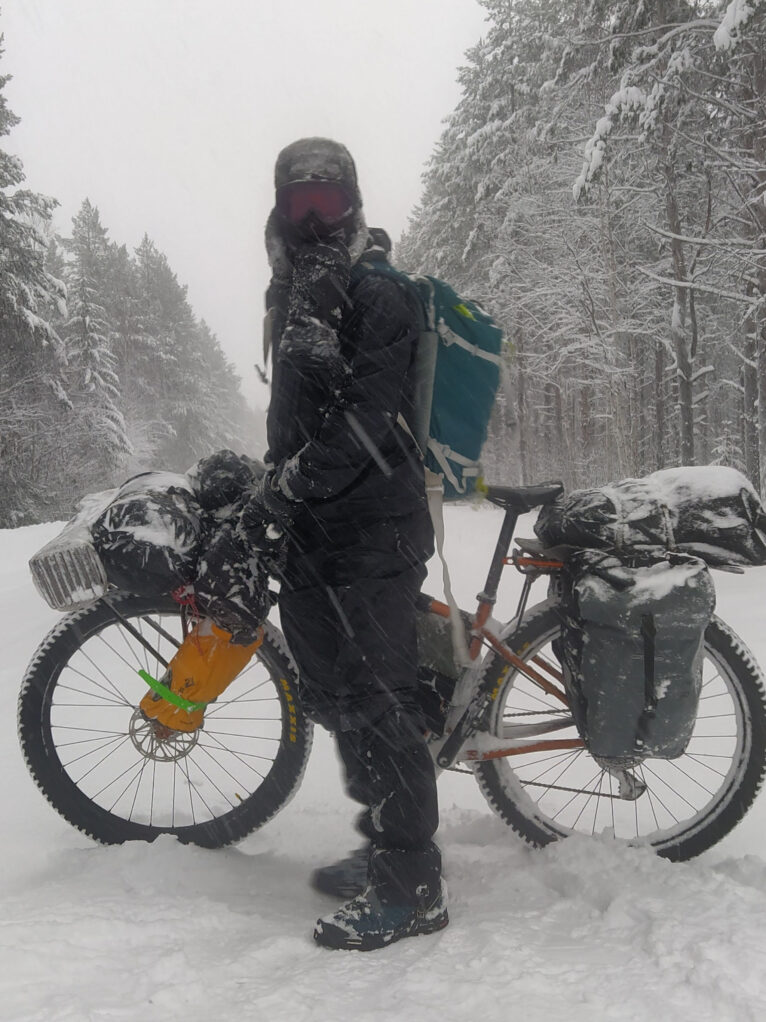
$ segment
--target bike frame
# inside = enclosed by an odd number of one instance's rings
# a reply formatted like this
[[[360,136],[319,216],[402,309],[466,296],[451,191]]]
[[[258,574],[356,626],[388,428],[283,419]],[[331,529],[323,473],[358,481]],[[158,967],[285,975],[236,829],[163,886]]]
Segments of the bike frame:
[[[542,751],[585,748],[581,738],[555,739],[544,735],[572,726],[571,717],[545,724],[506,725],[513,735],[493,736],[486,732],[486,717],[511,667],[523,674],[542,690],[568,708],[569,700],[564,689],[562,673],[557,666],[538,656],[527,663],[510,648],[509,641],[521,625],[533,582],[542,575],[551,574],[563,568],[563,562],[544,556],[524,556],[518,551],[508,555],[520,513],[517,507],[506,505],[497,500],[505,509],[504,519],[490,564],[484,588],[477,596],[477,607],[472,619],[468,652],[471,661],[458,681],[456,692],[467,695],[466,703],[455,699],[449,710],[444,735],[434,746],[436,764],[445,769],[457,762],[476,762]],[[525,576],[515,615],[506,630],[505,640],[496,633],[491,616],[503,570],[511,564]],[[504,659],[508,665],[498,680],[485,677],[481,650],[488,647]],[[112,606],[113,610],[124,626],[142,645],[159,657],[158,651]],[[430,601],[429,612],[450,620],[453,612],[447,604],[435,599]],[[171,638],[158,626],[152,625],[167,638]]]
[[[571,718],[544,725],[512,725],[513,736],[491,736],[484,729],[487,713],[511,667],[523,674],[541,689],[568,708],[569,700],[564,688],[562,672],[557,666],[540,657],[533,657],[531,664],[521,659],[508,644],[521,624],[533,582],[542,575],[554,573],[564,567],[562,562],[546,556],[524,556],[518,551],[508,554],[520,513],[515,507],[506,507],[504,519],[492,558],[484,588],[477,596],[477,607],[473,617],[468,652],[471,660],[458,684],[469,689],[468,705],[456,721],[454,704],[449,715],[444,739],[436,756],[436,763],[446,769],[455,762],[476,762],[541,751],[585,748],[581,738],[543,738],[545,734],[572,726]],[[515,614],[505,640],[494,631],[491,615],[503,570],[511,564],[526,576]],[[506,661],[507,665],[499,679],[482,678],[481,650],[487,646]],[[429,608],[430,613],[449,619],[452,615],[449,605],[432,599]]]

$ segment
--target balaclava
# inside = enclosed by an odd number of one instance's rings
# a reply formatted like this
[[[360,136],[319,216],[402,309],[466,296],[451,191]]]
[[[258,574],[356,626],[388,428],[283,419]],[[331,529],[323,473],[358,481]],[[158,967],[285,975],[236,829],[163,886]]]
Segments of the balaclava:
[[[335,181],[342,184],[352,199],[351,213],[337,228],[342,234],[352,264],[360,258],[368,243],[369,235],[362,211],[362,199],[358,184],[355,164],[347,148],[334,140],[318,137],[310,137],[295,141],[283,149],[278,155],[275,167],[275,189],[298,181],[315,180]],[[284,279],[289,273],[292,249],[306,241],[274,209],[270,215],[266,229],[266,249],[274,277],[278,280]]]

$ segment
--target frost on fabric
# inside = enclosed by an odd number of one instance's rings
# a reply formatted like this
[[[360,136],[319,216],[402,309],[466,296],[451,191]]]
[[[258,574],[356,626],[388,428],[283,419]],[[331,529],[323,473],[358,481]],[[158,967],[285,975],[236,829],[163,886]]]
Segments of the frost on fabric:
[[[741,31],[756,11],[764,7],[764,0],[733,0],[729,4],[720,25],[714,34],[713,39],[716,50],[729,50],[734,48],[741,38]]]

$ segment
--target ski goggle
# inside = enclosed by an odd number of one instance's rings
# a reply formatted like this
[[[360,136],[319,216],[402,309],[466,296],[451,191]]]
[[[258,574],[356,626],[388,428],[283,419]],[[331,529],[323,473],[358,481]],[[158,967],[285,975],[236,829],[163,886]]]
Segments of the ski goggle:
[[[285,185],[278,189],[276,201],[277,208],[281,215],[294,224],[299,224],[311,213],[315,214],[323,223],[330,224],[340,221],[350,212],[353,206],[353,199],[342,184],[332,181],[300,181]]]

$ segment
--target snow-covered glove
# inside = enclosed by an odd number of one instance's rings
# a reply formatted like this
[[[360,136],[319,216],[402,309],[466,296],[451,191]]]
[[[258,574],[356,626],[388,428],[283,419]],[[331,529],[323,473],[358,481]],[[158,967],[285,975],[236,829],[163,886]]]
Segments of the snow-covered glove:
[[[298,248],[293,257],[293,273],[288,308],[288,323],[309,318],[318,319],[336,329],[339,324],[343,307],[347,302],[347,290],[349,285],[351,262],[348,249],[341,239],[333,239],[329,241],[302,245]]]
[[[244,506],[240,517],[241,525],[245,532],[260,532],[264,522],[275,524],[284,531],[288,530],[295,516],[297,509],[296,502],[290,499],[278,485],[276,475],[273,470],[265,473],[253,487],[250,498]]]
[[[212,535],[199,561],[194,585],[195,595],[199,606],[219,627],[231,632],[235,644],[247,645],[255,641],[260,627],[267,616],[273,602],[269,587],[269,576],[273,555],[278,549],[264,537],[262,542],[254,544],[241,534],[236,520],[223,522]]]

